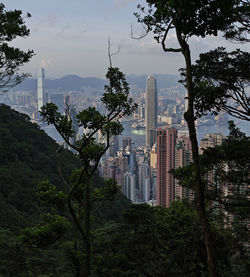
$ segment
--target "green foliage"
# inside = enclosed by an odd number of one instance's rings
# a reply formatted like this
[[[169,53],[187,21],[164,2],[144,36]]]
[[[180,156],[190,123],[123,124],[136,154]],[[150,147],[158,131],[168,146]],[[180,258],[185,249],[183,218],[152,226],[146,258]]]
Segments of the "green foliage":
[[[58,215],[52,214],[46,214],[44,219],[46,223],[42,224],[38,224],[40,225],[36,227],[27,228],[22,231],[22,237],[21,235],[22,242],[29,245],[29,246],[36,247],[45,247],[54,243],[61,238],[61,237],[71,226],[71,224],[63,217]]]
[[[123,222],[119,225],[110,225],[98,230],[95,234],[94,254],[96,262],[95,271],[95,276],[195,276],[206,276],[205,251],[202,240],[201,230],[197,224],[197,218],[194,210],[188,202],[182,202],[178,201],[173,203],[169,209],[162,207],[151,207],[147,205],[132,205],[130,210],[126,211],[123,217]]]
[[[57,173],[57,164],[61,167],[66,177],[74,168],[79,167],[79,161],[76,160],[71,152],[67,151],[62,151],[56,155],[58,145],[40,129],[37,125],[30,122],[28,117],[17,112],[4,105],[0,105],[0,120],[1,124],[0,139],[0,191],[4,205],[10,206],[13,208],[3,209],[5,213],[1,213],[0,220],[0,225],[13,229],[23,227],[27,224],[28,217],[31,225],[38,214],[37,203],[35,192],[35,187],[43,180],[47,179],[56,186],[62,189],[61,181]],[[14,210],[16,210],[16,219],[14,219]],[[18,218],[20,215],[22,219],[19,222]],[[68,167],[65,163],[69,163]]]
[[[230,276],[234,276],[233,271],[239,267],[241,268],[239,276],[245,276],[249,270],[248,251],[247,245],[249,244],[249,217],[250,213],[249,190],[250,178],[249,180],[250,164],[250,139],[236,127],[234,123],[230,120],[229,125],[230,132],[228,137],[220,146],[204,149],[203,153],[200,157],[200,162],[204,179],[209,178],[209,180],[204,181],[206,188],[205,192],[206,200],[210,213],[210,221],[226,235],[226,241],[230,246],[230,252],[227,253],[230,264],[231,270]],[[179,181],[180,185],[191,188],[195,191],[194,180],[192,170],[192,165],[175,170],[174,175]],[[220,265],[219,269],[226,272]],[[218,243],[223,244],[220,238]]]
[[[102,101],[106,106],[108,111],[113,113],[115,111],[119,111],[119,114],[127,115],[131,115],[134,111],[137,105],[133,103],[133,99],[129,96],[129,86],[127,82],[126,83],[125,75],[117,68],[110,67],[107,72],[106,77],[109,81],[109,84],[104,86],[104,88],[106,92],[103,94]]]
[[[58,210],[62,212],[65,211],[66,207],[66,199],[67,199],[66,195],[63,191],[59,191],[55,188],[57,187],[53,185],[47,180],[46,181],[42,181],[39,185],[38,183],[37,190],[38,191],[36,194],[40,201],[42,201],[46,203],[50,206],[55,206]]]
[[[235,20],[232,15],[235,10],[238,7],[239,1],[235,0],[207,0],[201,1],[197,0],[193,1],[183,0],[177,1],[169,0],[165,1],[151,0],[147,0],[148,10],[140,5],[138,7],[142,14],[146,14],[144,17],[137,13],[136,14],[138,21],[143,23],[147,26],[149,31],[153,31],[158,42],[164,41],[164,33],[168,28],[172,29],[174,27],[182,32],[183,39],[187,39],[192,36],[197,36],[204,37],[208,35],[217,35],[218,31],[222,31],[232,25]]]
[[[227,27],[224,31],[224,37],[229,40],[238,41],[242,43],[248,42],[250,41],[248,36],[250,31],[249,24],[250,11],[249,0],[241,0],[243,1],[238,1],[238,5],[236,7],[233,11],[232,17],[233,17],[235,22],[237,22],[237,24],[232,24]]]
[[[221,275],[220,268],[216,265],[217,255],[216,245],[214,241],[214,233],[209,222],[209,216],[206,209],[206,183],[203,178],[203,172],[198,153],[198,147],[195,123],[196,118],[214,109],[214,106],[220,105],[219,110],[234,107],[234,115],[243,115],[247,119],[249,116],[249,98],[245,96],[241,86],[244,82],[239,85],[240,91],[236,93],[230,86],[238,84],[233,79],[227,80],[223,84],[222,77],[225,72],[223,67],[217,70],[217,61],[213,65],[216,70],[211,70],[211,74],[218,74],[214,79],[219,82],[219,86],[207,79],[206,71],[207,67],[202,67],[203,74],[195,79],[191,62],[191,54],[188,42],[189,38],[193,36],[204,37],[208,35],[217,35],[219,31],[225,32],[226,37],[237,38],[243,41],[244,33],[249,33],[249,1],[227,0],[207,0],[203,1],[173,0],[146,0],[148,8],[138,5],[140,13],[135,14],[139,22],[143,24],[145,28],[145,35],[152,30],[158,43],[161,43],[162,47],[165,52],[181,52],[185,60],[184,79],[184,83],[187,89],[188,108],[184,115],[184,117],[187,122],[192,148],[192,154],[194,171],[194,177],[193,182],[195,190],[197,213],[204,233],[207,255],[207,261],[209,272],[211,277],[216,277]],[[167,37],[172,28],[175,30],[179,48],[169,48],[167,45]],[[238,97],[240,96],[240,104],[243,103],[242,107],[227,106],[228,97],[229,93],[231,98],[235,97],[238,106]],[[225,69],[231,73],[231,64]],[[180,170],[178,174],[183,176],[186,172]],[[223,86],[227,86],[227,92],[223,91]],[[197,113],[195,115],[194,105],[196,103]],[[237,77],[241,74],[236,68]],[[192,185],[190,181],[184,182]],[[239,51],[231,55],[239,54]],[[234,77],[232,73],[229,78]],[[202,99],[202,103],[198,101]],[[237,112],[240,108],[241,112]],[[236,34],[238,29],[239,34]],[[213,88],[217,86],[216,90]]]
[[[200,57],[192,67],[192,72],[194,80],[195,102],[196,115],[199,117],[210,112],[216,114],[221,111],[224,111],[235,117],[245,120],[250,120],[250,98],[246,91],[250,83],[250,78],[248,73],[250,70],[250,55],[249,53],[238,50],[229,53],[222,47],[220,47],[207,53],[200,54]],[[181,75],[185,75],[184,70]]]
[[[35,124],[31,123],[28,117],[15,111],[4,105],[0,105],[0,210],[0,276],[16,276],[25,277],[30,276],[35,277],[44,275],[48,276],[65,277],[74,276],[75,270],[72,265],[73,261],[66,260],[64,242],[68,241],[72,242],[74,231],[68,212],[66,200],[66,189],[58,175],[57,169],[58,165],[66,181],[72,170],[79,167],[79,161],[70,151],[64,150],[57,152],[59,146]],[[122,211],[128,208],[129,202],[119,193],[112,202],[99,200],[93,203],[93,228],[100,227],[110,221],[119,222]],[[92,183],[93,189],[103,186],[103,180],[98,176],[93,176]],[[72,178],[76,179],[79,174],[79,169]],[[82,198],[82,191],[77,192]]]
[[[22,15],[22,11],[18,10],[9,11],[5,9],[4,3],[0,3],[0,27],[1,25],[0,34],[0,57],[1,55],[0,64],[0,92],[7,92],[9,88],[13,87],[22,81],[26,77],[30,75],[26,73],[18,74],[19,68],[24,64],[28,62],[34,54],[32,50],[28,50],[27,52],[21,50],[10,45],[13,40],[18,37],[27,37],[29,34],[29,30],[26,26]],[[28,13],[26,17],[31,17]]]
[[[107,179],[109,180],[104,180],[104,184],[103,186],[99,188],[95,188],[93,191],[93,197],[92,195],[93,201],[104,199],[109,200],[111,201],[114,200],[118,192],[120,192],[120,188],[117,184],[115,180],[111,179]]]
[[[67,196],[67,205],[75,227],[76,227],[75,240],[84,245],[80,251],[79,247],[73,249],[81,252],[82,260],[81,264],[85,264],[83,270],[79,268],[78,262],[75,264],[76,268],[77,276],[91,276],[92,256],[92,219],[93,203],[99,200],[114,200],[116,194],[119,190],[116,184],[110,180],[106,181],[103,187],[93,189],[92,179],[96,170],[100,160],[110,145],[110,138],[114,135],[120,135],[123,129],[118,119],[122,116],[130,115],[135,111],[136,107],[131,97],[129,97],[129,86],[125,79],[125,75],[117,68],[110,67],[106,76],[109,82],[105,87],[105,92],[101,100],[106,108],[107,115],[102,115],[94,108],[90,107],[80,112],[76,116],[78,127],[84,127],[87,133],[82,135],[80,139],[76,141],[70,140],[75,134],[73,127],[73,119],[68,115],[63,116],[58,112],[58,108],[52,104],[46,104],[42,109],[41,115],[44,122],[49,124],[53,124],[68,145],[76,152],[77,156],[82,163],[81,169],[74,172],[70,180],[71,183],[64,182],[69,189]],[[106,139],[106,143],[97,143],[95,135],[100,130]]]
[[[101,115],[100,112],[95,109],[95,107],[89,107],[85,110],[82,110],[82,111],[78,113],[77,118],[79,123],[79,127],[83,126],[85,128],[91,129],[95,129],[96,126],[102,122],[106,120],[106,117]]]

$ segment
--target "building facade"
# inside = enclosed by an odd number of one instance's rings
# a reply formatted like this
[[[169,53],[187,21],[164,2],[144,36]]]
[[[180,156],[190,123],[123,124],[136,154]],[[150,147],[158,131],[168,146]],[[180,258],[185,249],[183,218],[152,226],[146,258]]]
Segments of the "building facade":
[[[44,101],[44,96],[45,98],[44,91],[44,84],[45,76],[45,72],[43,68],[41,68],[38,73],[37,86],[37,90],[38,104],[37,109],[38,107],[38,112],[41,111],[41,107],[45,104]]]
[[[176,143],[175,158],[175,168],[184,167],[188,165],[192,162],[192,153],[191,142],[189,137],[187,133],[187,135],[181,134],[183,135],[178,136]],[[185,199],[183,198],[193,199],[193,192],[188,188],[183,187],[179,184],[178,180],[175,180],[175,198],[178,199]]]
[[[157,89],[156,80],[154,76],[150,75],[147,79],[146,86],[146,148],[151,149],[155,142],[156,138],[157,115]]]
[[[157,131],[157,204],[164,206],[169,207],[171,202],[175,199],[175,183],[173,175],[169,171],[175,168],[175,151],[177,135],[177,129],[173,128],[165,128],[167,129],[158,128]]]

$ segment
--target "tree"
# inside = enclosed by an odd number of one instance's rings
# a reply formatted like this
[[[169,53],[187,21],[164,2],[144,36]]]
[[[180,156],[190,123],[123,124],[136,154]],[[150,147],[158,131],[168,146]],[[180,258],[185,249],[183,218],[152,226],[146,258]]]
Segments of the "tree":
[[[98,276],[171,276],[207,276],[208,272],[206,261],[206,253],[201,228],[198,222],[197,214],[192,203],[187,200],[182,201],[178,200],[171,203],[169,208],[159,206],[153,207],[145,204],[137,205],[131,205],[131,208],[125,212],[121,223],[110,225],[96,231],[95,236],[94,252],[96,264],[95,275]],[[219,263],[221,264],[220,269],[226,276],[230,276],[231,269],[227,258],[232,255],[228,242],[231,238],[229,233],[227,236],[215,228],[215,241],[218,246],[217,258]]]
[[[247,17],[243,18],[244,12],[248,7],[244,1],[232,0],[228,1],[222,0],[206,0],[202,1],[170,0],[165,1],[159,0],[147,0],[148,5],[148,9],[139,5],[140,13],[136,13],[139,22],[145,25],[147,33],[152,30],[158,43],[161,43],[162,47],[165,52],[181,52],[185,61],[185,85],[188,95],[188,110],[185,112],[184,117],[188,126],[192,148],[193,163],[198,217],[203,230],[207,254],[207,261],[211,277],[218,276],[218,271],[216,267],[215,246],[213,239],[213,235],[206,211],[205,202],[205,187],[202,178],[202,174],[199,162],[198,147],[195,125],[195,112],[194,107],[196,92],[193,77],[190,50],[188,42],[189,38],[194,36],[203,37],[210,35],[217,35],[219,31],[235,31],[235,24],[243,25],[246,21]],[[171,29],[175,30],[179,48],[168,48],[166,43],[168,34]],[[241,35],[250,30],[242,28]]]
[[[232,276],[234,276],[233,271],[240,268],[236,276],[246,276],[249,269],[249,258],[247,254],[249,242],[249,217],[250,211],[249,190],[250,178],[249,174],[250,170],[250,138],[239,130],[231,120],[229,126],[230,133],[225,141],[221,145],[204,149],[203,153],[200,157],[200,163],[206,186],[205,189],[205,195],[208,206],[210,220],[214,226],[222,232],[227,233],[230,237],[229,243],[231,250],[230,262],[232,270]],[[194,190],[194,179],[192,173],[192,163],[186,167],[174,170],[174,176],[179,182],[183,186]]]
[[[8,44],[18,37],[27,37],[30,32],[26,26],[24,21],[25,17],[22,16],[22,10],[7,11],[3,3],[0,3],[0,67],[0,92],[5,93],[8,89],[13,87],[20,83],[23,79],[30,75],[27,73],[18,74],[18,71],[22,65],[28,62],[35,53],[31,50],[23,51]],[[27,13],[26,17],[29,18],[31,15]]]
[[[229,53],[225,51],[225,48],[220,47],[207,53],[200,54],[200,57],[192,67],[192,72],[194,83],[195,99],[194,104],[196,117],[199,117],[209,112],[216,114],[221,111],[223,111],[239,119],[250,121],[250,96],[248,90],[250,83],[250,78],[249,74],[250,68],[250,55],[248,52],[244,52],[238,49]],[[181,74],[185,75],[184,70]]]
[[[224,31],[224,37],[229,40],[241,42],[242,43],[249,42],[250,40],[247,36],[250,32],[250,20],[249,15],[250,17],[249,8],[249,4],[250,4],[249,0],[240,0],[242,1],[238,1],[237,0],[238,4],[232,12],[232,18],[234,23],[231,24],[226,27]]]
[[[105,92],[101,100],[106,108],[107,114],[103,115],[93,107],[90,107],[85,110],[79,112],[76,117],[79,127],[83,127],[85,131],[79,140],[72,142],[72,138],[76,135],[73,125],[73,118],[60,114],[57,107],[52,103],[46,104],[42,109],[41,113],[44,123],[53,124],[64,140],[75,152],[82,164],[81,169],[77,170],[71,177],[70,184],[62,177],[63,182],[69,190],[67,197],[67,204],[74,223],[84,243],[85,265],[84,271],[82,276],[91,276],[92,268],[92,247],[91,224],[91,211],[94,202],[100,199],[112,198],[118,190],[116,184],[112,179],[105,181],[105,186],[94,190],[91,184],[93,176],[96,171],[99,161],[110,145],[110,140],[111,136],[120,134],[123,129],[119,119],[123,115],[131,115],[137,106],[129,96],[129,87],[124,75],[119,69],[110,66],[106,75],[109,82],[105,87]],[[102,144],[97,142],[95,136],[99,130],[106,139],[106,143]]]

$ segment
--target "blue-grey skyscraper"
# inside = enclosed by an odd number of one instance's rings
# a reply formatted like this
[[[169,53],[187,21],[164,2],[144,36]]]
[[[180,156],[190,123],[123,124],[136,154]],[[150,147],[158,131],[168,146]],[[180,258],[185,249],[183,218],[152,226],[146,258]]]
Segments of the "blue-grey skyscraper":
[[[156,80],[154,76],[150,75],[147,79],[146,84],[146,131],[146,148],[151,149],[154,144],[156,140],[156,136],[157,116],[157,89]]]
[[[44,104],[44,85],[45,75],[44,70],[45,69],[41,68],[38,73],[37,85],[37,89],[38,105],[38,111],[41,111],[41,108]]]

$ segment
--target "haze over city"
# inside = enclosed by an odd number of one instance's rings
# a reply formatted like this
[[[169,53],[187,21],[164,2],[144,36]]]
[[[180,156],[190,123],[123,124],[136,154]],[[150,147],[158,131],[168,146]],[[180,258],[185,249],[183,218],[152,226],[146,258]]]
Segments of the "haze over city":
[[[38,68],[43,67],[46,69],[46,78],[56,78],[61,77],[67,74],[75,74],[82,77],[93,76],[104,78],[108,67],[107,44],[109,36],[113,44],[113,50],[116,51],[118,44],[121,48],[120,53],[112,58],[114,65],[119,67],[125,74],[178,74],[178,69],[183,66],[183,59],[181,55],[177,53],[171,53],[165,54],[160,45],[156,43],[151,34],[140,40],[135,40],[131,38],[131,25],[132,25],[135,36],[140,36],[142,29],[133,13],[137,11],[136,7],[138,3],[144,4],[146,1],[138,0],[75,0],[70,2],[65,0],[42,1],[22,0],[3,0],[7,10],[16,9],[21,9],[24,14],[29,13],[33,16],[25,21],[30,30],[30,36],[25,39],[21,38],[13,41],[14,46],[24,49],[34,49],[35,55],[31,61],[23,67],[22,71],[31,73],[36,79]],[[200,52],[209,50],[219,46],[228,46],[229,50],[240,47],[246,51],[250,49],[248,45],[230,44],[220,37],[207,37],[203,39],[198,38],[192,39],[190,44],[192,49],[193,60],[197,58]],[[169,46],[173,47],[177,45],[174,32],[167,39]]]

